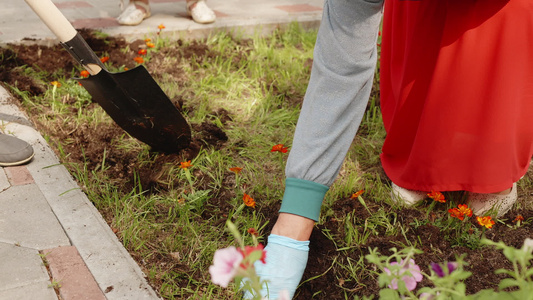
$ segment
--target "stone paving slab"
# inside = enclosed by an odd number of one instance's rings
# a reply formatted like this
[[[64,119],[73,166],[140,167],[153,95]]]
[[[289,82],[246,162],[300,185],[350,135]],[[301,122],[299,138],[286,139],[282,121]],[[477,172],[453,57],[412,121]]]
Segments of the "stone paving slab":
[[[0,192],[4,191],[5,190],[10,187],[10,184],[7,177],[6,173],[4,172],[4,168],[0,168]]]
[[[61,246],[69,246],[70,242],[57,218],[52,211],[47,201],[36,184],[25,184],[27,185],[12,186],[0,194],[0,241],[7,243],[17,244],[21,246],[39,250]]]
[[[13,245],[0,242],[0,276],[0,299],[26,299],[31,300],[40,299],[38,300],[58,299],[54,290],[50,286],[50,278],[41,258],[37,250]]]
[[[4,169],[8,179],[9,184],[13,186],[24,185],[34,183],[33,177],[31,175],[26,167],[22,165],[22,166],[5,167]]]
[[[62,300],[105,300],[106,298],[104,294],[99,288],[97,283],[74,246],[61,247],[43,250],[53,281],[59,283],[59,292]]]
[[[40,282],[33,283],[23,286],[11,289],[4,290],[0,290],[0,299],[33,300],[59,300],[54,290],[50,286],[50,281],[38,281]]]

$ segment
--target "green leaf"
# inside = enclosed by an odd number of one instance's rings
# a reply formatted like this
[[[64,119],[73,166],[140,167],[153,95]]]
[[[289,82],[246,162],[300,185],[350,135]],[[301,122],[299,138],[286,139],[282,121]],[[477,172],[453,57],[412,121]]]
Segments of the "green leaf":
[[[510,278],[506,278],[502,280],[501,280],[498,286],[499,289],[502,290],[510,287],[517,286],[518,286],[518,282],[515,280]]]
[[[228,228],[228,229],[241,246],[241,247],[245,246],[243,244],[243,240],[241,235],[234,223],[233,223],[228,219],[226,223],[226,225]]]
[[[390,284],[392,278],[387,274],[385,273],[383,273],[379,275],[378,279],[378,283],[380,287],[382,287],[386,286]]]
[[[464,280],[468,278],[472,275],[472,272],[466,271],[461,271],[457,270],[457,271],[452,272],[449,276],[455,280],[453,281],[459,281]]]
[[[390,289],[382,289],[379,294],[380,295],[380,299],[387,300],[392,300],[401,299],[397,291]]]
[[[525,274],[527,278],[528,278],[532,276],[533,276],[533,269],[528,269]]]
[[[461,282],[462,283],[457,283],[455,289],[456,287],[457,292],[463,295],[466,293],[466,286],[465,284]]]
[[[252,252],[248,255],[248,257],[249,261],[254,262],[260,259],[261,259],[262,255],[263,255],[263,251],[259,250],[257,250]]]

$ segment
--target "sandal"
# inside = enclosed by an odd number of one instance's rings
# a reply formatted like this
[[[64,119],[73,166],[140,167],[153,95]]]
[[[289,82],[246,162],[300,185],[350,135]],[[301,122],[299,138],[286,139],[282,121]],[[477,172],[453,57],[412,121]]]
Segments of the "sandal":
[[[144,19],[149,18],[151,14],[149,5],[143,2],[139,1],[130,1],[130,2],[124,11],[120,15],[117,19],[118,23],[122,25],[137,25],[141,23]],[[137,8],[142,7],[143,9]]]
[[[393,202],[407,206],[412,206],[419,202],[420,202],[427,198],[427,192],[409,190],[396,185],[396,184],[392,183],[392,187],[391,196]]]
[[[496,218],[499,218],[503,216],[510,210],[517,199],[517,186],[516,181],[512,187],[510,193],[505,195],[493,194],[478,193],[474,193],[470,192],[468,195],[468,205],[472,210],[475,215],[481,216],[489,212],[492,213],[496,213]]]
[[[205,24],[214,22],[216,20],[216,16],[213,10],[208,7],[204,0],[199,0],[197,1],[191,1],[187,2],[187,11],[194,21],[201,24]]]

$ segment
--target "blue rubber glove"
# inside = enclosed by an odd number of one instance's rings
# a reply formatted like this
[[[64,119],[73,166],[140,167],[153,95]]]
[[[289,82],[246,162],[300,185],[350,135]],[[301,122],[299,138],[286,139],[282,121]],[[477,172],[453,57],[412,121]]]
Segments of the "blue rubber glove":
[[[309,249],[309,241],[298,241],[287,237],[271,234],[268,238],[268,243],[264,250],[266,251],[266,265],[259,261],[254,264],[257,274],[264,280],[269,281],[263,287],[260,294],[267,299],[278,299],[279,293],[283,290],[287,291],[291,299],[293,297],[307,264]],[[253,299],[252,295],[246,292],[243,299]]]

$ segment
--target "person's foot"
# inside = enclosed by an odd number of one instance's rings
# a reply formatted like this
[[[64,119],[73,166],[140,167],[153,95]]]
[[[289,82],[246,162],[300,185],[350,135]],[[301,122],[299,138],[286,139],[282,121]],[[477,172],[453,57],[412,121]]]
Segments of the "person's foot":
[[[151,14],[149,4],[145,3],[141,1],[131,1],[126,8],[119,16],[117,19],[118,23],[122,25],[129,25],[131,26],[140,24],[144,19],[148,18]]]
[[[481,216],[488,213],[492,213],[494,215],[499,218],[506,214],[510,210],[517,199],[517,186],[515,181],[511,189],[506,190],[499,193],[486,194],[484,193],[475,193],[469,192],[467,201],[468,205],[472,210],[475,215]]]
[[[208,7],[204,0],[200,0],[196,1],[187,1],[187,11],[194,21],[201,24],[213,23],[216,19],[216,16],[213,10]]]
[[[26,163],[32,159],[34,155],[34,151],[31,145],[28,143],[15,137],[5,134],[0,134],[0,166],[3,167],[20,165]]]
[[[419,202],[420,202],[427,198],[427,194],[426,192],[410,190],[403,188],[399,186],[392,182],[392,186],[391,197],[394,202],[400,204],[404,206],[412,206]]]

